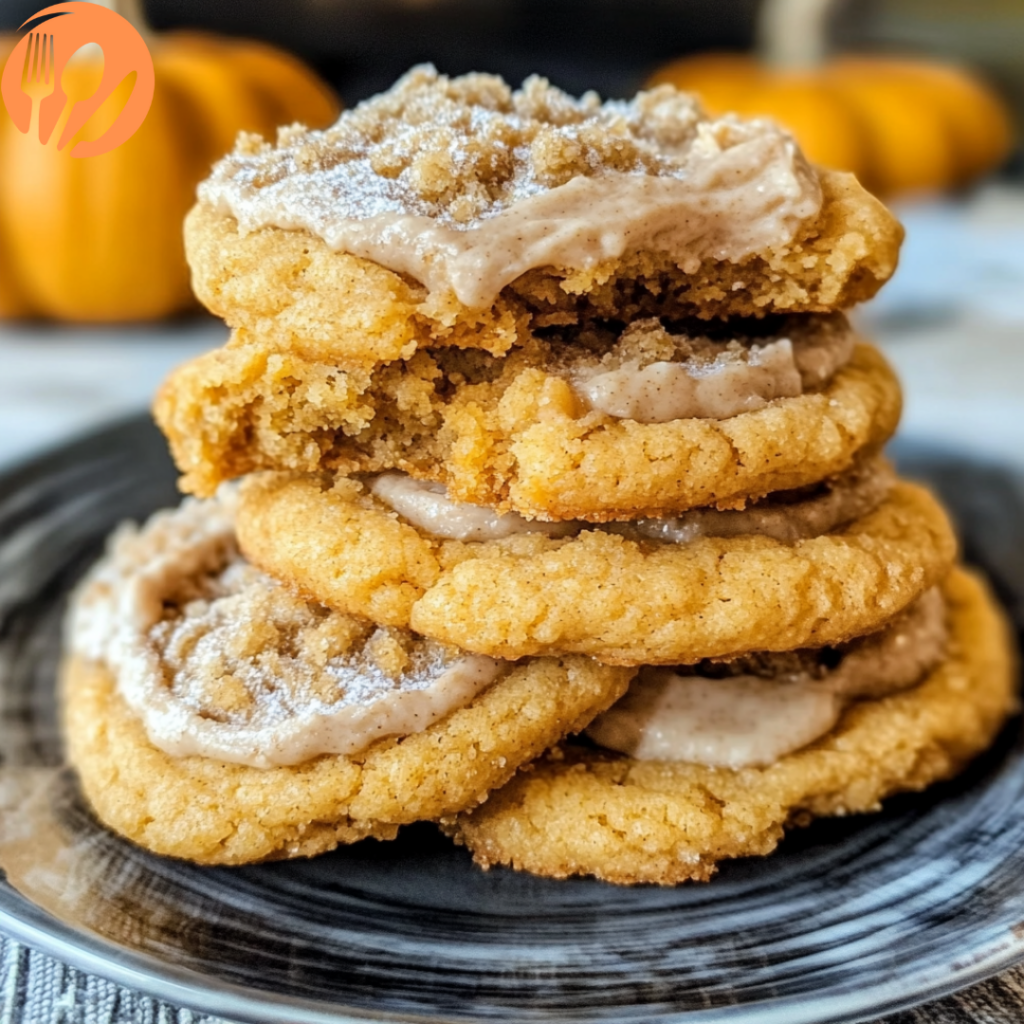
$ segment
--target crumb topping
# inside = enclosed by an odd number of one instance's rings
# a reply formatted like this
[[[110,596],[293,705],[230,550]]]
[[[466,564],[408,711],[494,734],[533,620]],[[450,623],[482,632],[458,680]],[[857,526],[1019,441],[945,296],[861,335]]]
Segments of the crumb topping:
[[[248,564],[237,551],[231,509],[218,500],[185,502],[180,509],[157,513],[143,528],[123,527],[112,540],[107,555],[92,571],[74,597],[68,629],[73,649],[84,657],[105,662],[116,673],[119,691],[144,724],[152,743],[173,756],[198,755],[261,767],[300,763],[321,754],[359,754],[378,739],[420,732],[466,703],[500,676],[506,664],[401,630],[377,626],[304,599]]]
[[[550,266],[581,270],[620,258],[627,251],[665,251],[694,273],[703,256],[732,260],[788,242],[821,205],[820,183],[788,134],[769,121],[706,117],[693,97],[664,85],[627,101],[601,101],[593,92],[576,99],[536,76],[515,91],[499,77],[479,73],[451,79],[424,65],[413,69],[390,90],[343,113],[334,126],[315,132],[297,124],[280,130],[275,144],[246,134],[199,188],[199,199],[236,218],[242,232],[266,226],[310,230],[334,249],[370,259],[424,283],[430,292],[451,293],[468,308],[486,308],[510,282],[531,269]]]
[[[531,76],[515,91],[499,76],[477,73],[450,79],[428,65],[413,68],[389,90],[343,113],[335,126],[317,132],[296,124],[279,130],[276,145],[250,133],[241,135],[233,155],[221,166],[232,176],[245,178],[254,188],[264,189],[294,175],[310,175],[321,185],[344,184],[334,197],[351,216],[366,217],[389,212],[421,214],[456,227],[493,215],[520,199],[564,184],[578,175],[592,176],[607,171],[681,177],[692,150],[729,148],[765,128],[730,119],[709,121],[693,96],[664,85],[627,101],[601,101],[594,91],[576,99],[538,76]]]
[[[199,593],[182,602],[165,597],[166,615],[147,633],[149,642],[159,654],[171,694],[202,717],[236,725],[273,725],[298,715],[323,714],[346,705],[367,705],[396,689],[413,690],[429,688],[460,655],[453,648],[403,632],[335,613],[318,604],[302,600],[238,557],[222,571],[192,583]]]

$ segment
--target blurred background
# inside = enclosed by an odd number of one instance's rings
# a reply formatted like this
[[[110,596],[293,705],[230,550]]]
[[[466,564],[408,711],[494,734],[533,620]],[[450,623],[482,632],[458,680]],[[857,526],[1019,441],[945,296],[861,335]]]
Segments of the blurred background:
[[[387,87],[413,63],[431,61],[447,74],[487,69],[516,82],[536,71],[576,94],[593,88],[605,96],[631,96],[659,66],[682,55],[713,51],[749,52],[756,47],[761,0],[144,0],[145,17],[154,30],[195,29],[268,41],[301,56],[331,82],[349,105]],[[1020,107],[1024,100],[1024,3],[1019,0],[850,0],[829,5],[828,45],[834,52],[876,51],[936,57],[973,65],[1001,87]],[[0,30],[11,31],[43,6],[46,0],[0,0]]]
[[[287,0],[105,0],[139,26],[154,53],[158,87],[150,117],[134,138],[114,153],[79,161],[21,135],[0,108],[0,466],[109,418],[140,409],[170,366],[225,339],[226,330],[193,306],[180,247],[180,221],[199,181],[241,128],[270,135],[276,125],[294,120],[326,126],[338,111],[386,87],[412,64],[430,60],[443,72],[494,71],[515,82],[536,71],[574,94],[594,88],[604,96],[625,97],[656,81],[700,91],[709,109],[774,116],[793,130],[811,158],[852,171],[896,208],[909,232],[897,278],[856,319],[884,345],[904,377],[908,397],[904,433],[1024,466],[1024,61],[1024,0]],[[46,0],[0,0],[0,65],[18,42],[17,30]],[[86,95],[103,58],[85,54],[69,71]],[[120,108],[112,101],[87,129],[95,136]]]

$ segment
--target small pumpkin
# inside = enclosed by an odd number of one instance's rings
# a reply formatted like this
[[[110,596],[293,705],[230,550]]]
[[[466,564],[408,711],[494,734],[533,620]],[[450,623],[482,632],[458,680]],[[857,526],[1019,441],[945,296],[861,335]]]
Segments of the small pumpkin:
[[[0,107],[0,268],[0,316],[37,315],[76,321],[118,321],[161,318],[194,305],[183,248],[181,224],[199,182],[242,130],[272,136],[279,125],[299,121],[314,127],[325,127],[336,119],[340,106],[329,88],[298,60],[268,45],[192,32],[144,34],[154,60],[156,84],[152,106],[141,128],[122,145],[105,154],[83,158],[69,156],[76,140],[100,137],[127,101],[131,82],[116,90],[73,141],[57,152],[54,137],[46,147],[19,131]],[[61,81],[68,95],[91,95],[103,70],[101,58],[66,65]],[[146,29],[136,10],[119,9],[141,30]],[[0,59],[6,58],[17,39],[0,40]]]
[[[29,307],[14,278],[13,270],[9,264],[9,255],[7,247],[3,243],[3,236],[0,234],[0,319],[26,316],[29,312]],[[16,40],[0,35],[0,65],[4,64]],[[0,101],[0,134],[3,130],[3,123],[8,117]],[[3,166],[2,150],[0,152],[0,166]]]
[[[1012,122],[1004,104],[988,86],[962,68],[927,60],[876,55],[826,57],[825,28],[833,0],[766,0],[760,11],[758,55],[706,54],[674,61],[653,74],[649,85],[667,83],[698,94],[711,114],[733,111],[746,116],[770,116],[791,130],[812,162],[856,173],[865,186],[881,195],[920,191],[937,191],[966,185],[1004,162],[1013,144]]]

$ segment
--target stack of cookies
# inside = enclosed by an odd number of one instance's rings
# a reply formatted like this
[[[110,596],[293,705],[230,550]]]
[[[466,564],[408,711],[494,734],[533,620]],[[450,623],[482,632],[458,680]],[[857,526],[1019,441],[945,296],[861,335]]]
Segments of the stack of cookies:
[[[434,819],[484,865],[500,863],[555,877],[586,873],[620,883],[708,879],[720,859],[771,852],[790,823],[877,808],[884,797],[950,776],[990,743],[1014,702],[1007,630],[981,582],[954,565],[955,541],[944,511],[925,490],[897,478],[880,451],[899,421],[900,387],[882,356],[855,334],[843,311],[872,296],[894,271],[902,230],[852,176],[810,167],[787,134],[769,122],[706,118],[693,98],[664,86],[622,103],[570,97],[535,77],[515,91],[491,75],[449,79],[421,67],[323,132],[282,128],[275,144],[245,136],[202,186],[185,229],[196,294],[233,329],[229,344],[178,369],[165,384],[154,407],[192,498],[141,528],[124,527],[77,594],[71,616],[65,709],[70,756],[101,819],[157,852],[215,864],[304,855]]]

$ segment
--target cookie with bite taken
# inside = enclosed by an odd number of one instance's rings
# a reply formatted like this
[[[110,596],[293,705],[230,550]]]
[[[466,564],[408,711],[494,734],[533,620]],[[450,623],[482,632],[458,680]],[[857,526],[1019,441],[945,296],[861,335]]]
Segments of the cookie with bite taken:
[[[887,796],[949,777],[989,744],[1015,703],[1009,629],[982,583],[956,566],[956,538],[942,506],[923,488],[899,479],[881,455],[900,418],[900,384],[882,355],[852,328],[846,311],[876,293],[894,271],[903,229],[851,176],[811,166],[787,131],[769,121],[707,116],[695,98],[664,86],[622,102],[570,96],[535,76],[515,90],[495,75],[448,77],[421,66],[323,131],[284,127],[273,142],[246,135],[210,172],[185,228],[197,296],[232,328],[228,343],[173,372],[153,406],[192,500],[118,536],[73,600],[63,684],[68,753],[101,820],[149,850],[213,865],[310,855],[363,838],[387,839],[413,820],[437,821],[484,866],[503,864],[555,878],[588,874],[621,884],[707,880],[724,858],[770,853],[788,827],[818,816],[875,810]]]
[[[201,356],[174,372],[161,388],[154,409],[190,491],[208,495],[221,481],[260,470],[352,474],[396,469],[444,485],[454,498],[542,519],[610,520],[670,514],[702,505],[739,503],[775,491],[801,487],[848,470],[858,457],[885,444],[897,425],[901,406],[899,385],[885,359],[870,345],[858,342],[844,316],[836,315],[707,324],[700,322],[666,328],[657,320],[642,320],[623,330],[592,328],[528,342],[501,358],[474,350],[423,350],[412,358],[369,370],[305,359],[291,352],[270,352],[239,331],[226,347]]]
[[[246,135],[199,188],[199,202],[186,220],[186,245],[196,293],[212,312],[269,346],[284,345],[308,358],[367,364],[411,358],[417,349],[451,345],[505,354],[531,329],[613,319],[759,316],[767,313],[826,312],[869,299],[893,273],[903,232],[897,220],[849,174],[810,167],[790,135],[770,121],[707,116],[693,96],[663,85],[626,101],[600,101],[593,92],[576,99],[534,75],[515,90],[497,76],[476,73],[451,79],[424,65],[413,69],[386,92],[343,113],[335,125],[321,132],[295,127],[280,129],[276,143]]]

